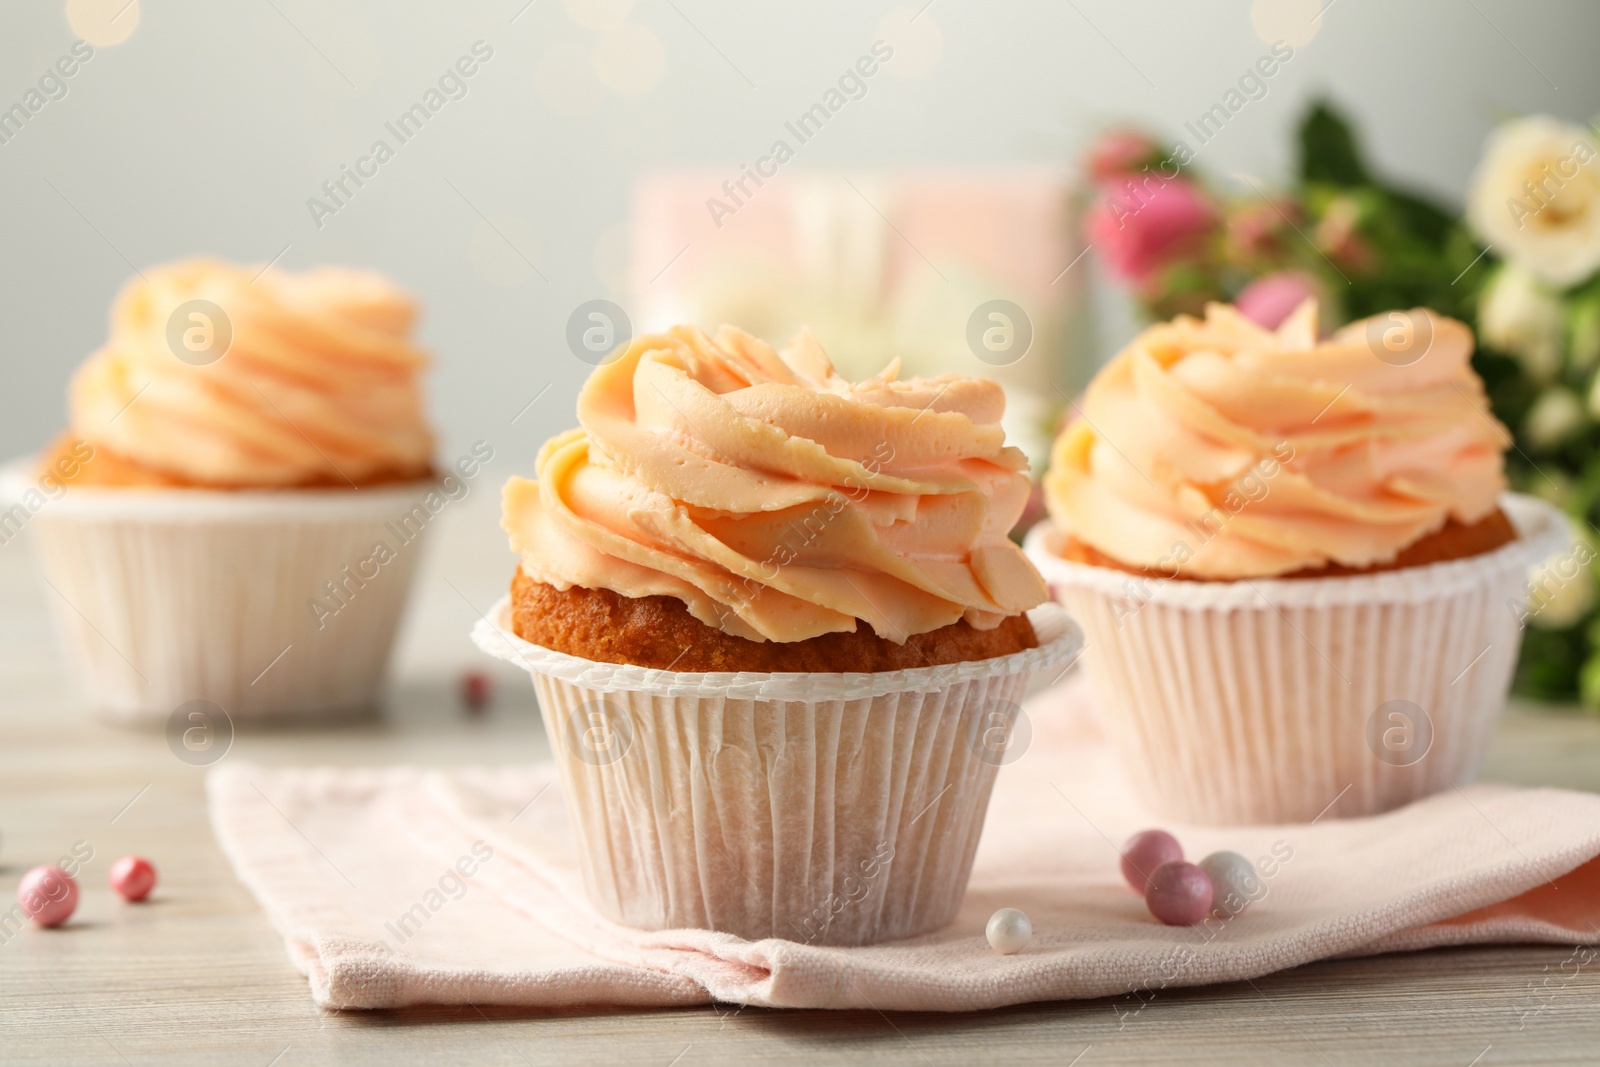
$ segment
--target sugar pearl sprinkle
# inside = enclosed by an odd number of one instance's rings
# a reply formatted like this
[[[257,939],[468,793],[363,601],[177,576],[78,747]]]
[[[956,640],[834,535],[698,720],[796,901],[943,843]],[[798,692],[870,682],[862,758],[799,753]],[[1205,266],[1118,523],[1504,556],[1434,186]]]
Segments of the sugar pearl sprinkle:
[[[484,710],[493,699],[493,681],[487,673],[480,671],[470,671],[462,674],[459,680],[459,697],[464,710],[468,714],[476,714]]]
[[[1230,851],[1218,851],[1207,856],[1197,865],[1210,878],[1213,888],[1215,909],[1220,915],[1230,918],[1243,912],[1261,894],[1262,884],[1254,866],[1248,859],[1238,853]]]
[[[1163,830],[1151,829],[1136,833],[1122,847],[1121,870],[1124,878],[1132,888],[1142,893],[1146,891],[1151,876],[1158,867],[1165,863],[1183,860],[1184,854],[1181,846],[1174,836]]]
[[[1214,893],[1211,880],[1199,866],[1179,860],[1162,864],[1153,871],[1145,895],[1147,906],[1154,917],[1167,925],[1192,925],[1201,921],[1210,912]]]
[[[1262,884],[1253,864],[1239,853],[1225,850],[1212,853],[1196,864],[1185,862],[1182,847],[1174,836],[1160,829],[1148,829],[1131,836],[1121,849],[1121,873],[1129,885],[1144,896],[1152,916],[1168,925],[1194,925],[1211,915],[1228,920],[1240,914],[1262,895]]]
[[[54,927],[66,922],[76,909],[78,898],[78,886],[73,877],[58,866],[40,866],[30,870],[23,876],[17,891],[18,902],[24,912],[37,924],[44,927]]]
[[[109,870],[109,883],[117,893],[130,902],[138,902],[146,899],[156,884],[156,871],[152,864],[144,858],[130,855],[118,859]]]
[[[1005,955],[1017,954],[1031,942],[1033,935],[1032,924],[1026,914],[1016,908],[1002,908],[994,913],[986,926],[986,936],[989,943],[996,952]]]

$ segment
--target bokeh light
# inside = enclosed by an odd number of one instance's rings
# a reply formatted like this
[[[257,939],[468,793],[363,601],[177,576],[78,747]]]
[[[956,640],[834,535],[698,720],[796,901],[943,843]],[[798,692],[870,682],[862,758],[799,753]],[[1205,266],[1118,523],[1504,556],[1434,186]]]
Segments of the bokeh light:
[[[541,102],[559,115],[567,117],[580,117],[594,111],[605,100],[606,90],[599,80],[590,56],[586,50],[571,42],[557,42],[545,50],[537,60],[534,77],[535,91]]]
[[[609,29],[621,23],[633,9],[633,0],[564,0],[564,5],[569,16],[573,21],[589,29],[600,30]]]
[[[1308,45],[1322,28],[1324,4],[1319,0],[1253,0],[1250,15],[1251,25],[1261,42],[1269,46],[1281,41],[1294,49]]]
[[[933,16],[926,8],[901,7],[890,10],[878,21],[875,34],[894,49],[893,58],[883,63],[883,69],[895,77],[903,79],[915,79],[925,76],[937,66],[943,54],[943,38],[941,29]]]
[[[632,96],[648,92],[659,83],[665,68],[665,50],[660,40],[650,28],[637,23],[623,23],[604,32],[596,44],[593,57],[595,71],[603,84],[621,95]]]
[[[67,0],[66,16],[73,32],[80,38],[95,47],[115,46],[126,40],[138,26],[141,12],[139,0]]]

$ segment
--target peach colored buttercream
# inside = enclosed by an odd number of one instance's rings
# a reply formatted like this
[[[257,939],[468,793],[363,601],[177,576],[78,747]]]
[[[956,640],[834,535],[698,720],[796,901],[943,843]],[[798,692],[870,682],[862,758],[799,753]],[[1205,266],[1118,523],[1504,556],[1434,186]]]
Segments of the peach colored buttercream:
[[[580,427],[548,441],[537,458],[537,481],[513,477],[505,487],[503,524],[528,576],[558,587],[606,588],[631,597],[666,595],[680,598],[700,621],[748,639],[790,641],[855,629],[859,619],[896,642],[962,620],[984,629],[1047,598],[1043,581],[1007,535],[1025,506],[1029,486],[1024,455],[1006,443],[999,422],[1005,398],[997,382],[952,376],[896,381],[897,364],[858,385],[841,379],[811,335],[803,332],[783,353],[736,329],[724,326],[714,340],[694,327],[677,327],[663,334],[637,338],[593,372],[577,400]]]
[[[109,339],[75,374],[70,388],[71,432],[142,464],[199,485],[272,487],[428,473],[433,440],[424,420],[420,373],[428,361],[410,338],[416,310],[408,296],[377,274],[331,266],[297,273],[197,259],[150,269],[124,287],[112,309]],[[207,347],[231,327],[231,342],[220,357],[207,362]],[[200,299],[222,310],[226,325],[204,307],[183,305]]]
[[[1225,305],[1210,305],[1203,321],[1187,316],[1148,328],[1095,377],[1076,418],[1058,439],[1045,483],[1049,512],[1066,533],[1127,564],[1168,574],[1214,579],[1265,577],[1333,563],[1359,567],[1391,561],[1403,548],[1454,519],[1470,524],[1491,513],[1504,486],[1503,451],[1510,434],[1491,416],[1482,383],[1471,367],[1472,334],[1462,323],[1422,310],[1353,323],[1319,342],[1316,305],[1308,301],[1276,331],[1265,330]]]

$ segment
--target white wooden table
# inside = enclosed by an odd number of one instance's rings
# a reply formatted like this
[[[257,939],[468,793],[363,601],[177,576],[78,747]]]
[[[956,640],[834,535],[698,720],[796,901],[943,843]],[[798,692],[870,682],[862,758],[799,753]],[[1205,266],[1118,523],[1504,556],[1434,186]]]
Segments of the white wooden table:
[[[1413,1062],[1449,1066],[1600,1062],[1600,966],[1562,974],[1571,946],[1447,950],[1311,965],[1246,984],[1163,992],[1135,1016],[1109,1001],[1049,1003],[970,1015],[791,1012],[723,1007],[648,1012],[595,1010],[528,1013],[466,1007],[371,1013],[323,1013],[219,851],[206,821],[202,771],[173,758],[163,737],[96,724],[54,646],[29,544],[0,547],[0,893],[8,903],[25,868],[54,860],[81,840],[93,847],[77,917],[60,931],[26,929],[0,946],[0,1063],[186,1064],[439,1063],[689,1065],[794,1062],[1117,1064],[1136,1063],[1369,1065]],[[525,679],[497,672],[497,701],[484,715],[469,719],[456,704],[452,681],[463,667],[496,671],[464,637],[473,617],[503,589],[512,564],[494,525],[490,493],[444,523],[426,569],[401,648],[392,707],[382,720],[317,732],[241,732],[230,755],[271,764],[473,763],[542,758],[545,748]],[[1600,790],[1600,719],[1518,708],[1509,713],[1493,749],[1488,775],[1510,781]],[[141,907],[122,904],[105,885],[111,860],[130,851],[150,856],[162,873],[156,899]]]

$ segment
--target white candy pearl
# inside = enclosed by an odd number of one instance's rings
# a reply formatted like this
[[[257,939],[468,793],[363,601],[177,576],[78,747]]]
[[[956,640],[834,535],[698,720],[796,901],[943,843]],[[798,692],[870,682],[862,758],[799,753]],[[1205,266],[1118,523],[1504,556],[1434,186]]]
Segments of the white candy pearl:
[[[989,943],[996,952],[1007,955],[1019,952],[1031,942],[1033,935],[1032,921],[1021,911],[1014,908],[1001,908],[991,917],[986,928],[986,936]]]
[[[1243,856],[1233,851],[1219,851],[1206,856],[1198,865],[1213,882],[1213,911],[1229,917],[1239,914],[1261,895],[1262,884],[1254,866]]]

